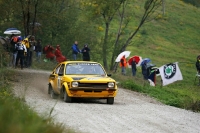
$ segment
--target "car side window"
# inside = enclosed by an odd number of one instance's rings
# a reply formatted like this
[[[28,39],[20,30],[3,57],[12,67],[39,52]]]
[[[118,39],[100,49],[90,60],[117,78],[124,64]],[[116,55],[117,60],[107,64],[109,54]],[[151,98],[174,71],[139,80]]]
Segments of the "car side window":
[[[63,64],[62,64],[59,70],[59,73],[57,74],[62,75],[64,74],[64,69],[65,65]]]
[[[59,74],[58,73],[60,69],[61,65],[59,65],[55,70],[55,74]]]

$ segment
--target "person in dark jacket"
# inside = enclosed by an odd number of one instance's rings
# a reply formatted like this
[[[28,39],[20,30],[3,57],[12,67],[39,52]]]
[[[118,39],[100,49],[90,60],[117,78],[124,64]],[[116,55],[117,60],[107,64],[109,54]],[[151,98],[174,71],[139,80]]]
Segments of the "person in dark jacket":
[[[78,41],[75,41],[75,42],[72,47],[72,50],[73,60],[77,60],[77,54],[81,52],[80,51],[78,47]]]
[[[90,47],[89,49],[87,44],[85,44],[83,49],[81,51],[83,55],[83,61],[90,61],[90,56],[89,51],[90,53]]]
[[[148,80],[148,75],[147,62],[145,60],[143,64],[142,62],[142,72],[144,80]]]
[[[136,68],[136,62],[134,57],[131,64],[132,71],[132,75],[135,76],[136,74],[137,69]]]
[[[197,57],[196,65],[196,69],[197,71],[199,75],[200,73],[200,56]]]
[[[35,45],[36,58],[36,59],[39,63],[41,59],[42,49],[41,39],[38,39],[36,46]]]
[[[11,60],[11,65],[14,69],[15,68],[17,55],[17,48],[16,50],[17,41],[14,40],[14,36],[13,34],[10,42],[10,46]]]

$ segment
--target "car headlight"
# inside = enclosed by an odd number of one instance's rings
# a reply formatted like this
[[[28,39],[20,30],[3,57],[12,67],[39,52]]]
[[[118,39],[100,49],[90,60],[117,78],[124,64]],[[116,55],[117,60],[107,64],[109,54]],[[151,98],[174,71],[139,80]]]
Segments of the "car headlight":
[[[115,85],[114,82],[109,82],[108,85],[109,88],[115,87],[113,86]]]
[[[72,87],[78,87],[78,82],[72,82]]]

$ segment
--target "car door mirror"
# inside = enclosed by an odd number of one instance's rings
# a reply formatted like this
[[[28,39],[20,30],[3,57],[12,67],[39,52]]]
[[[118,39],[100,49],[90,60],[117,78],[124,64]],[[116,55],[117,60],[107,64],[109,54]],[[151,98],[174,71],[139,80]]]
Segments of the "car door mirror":
[[[62,76],[64,75],[59,73],[58,76]]]
[[[107,74],[108,77],[111,77],[111,74]]]

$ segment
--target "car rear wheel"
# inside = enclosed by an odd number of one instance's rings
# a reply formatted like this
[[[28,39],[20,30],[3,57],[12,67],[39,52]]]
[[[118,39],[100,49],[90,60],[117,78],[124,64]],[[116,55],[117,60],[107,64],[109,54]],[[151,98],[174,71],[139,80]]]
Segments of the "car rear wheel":
[[[52,93],[51,92],[51,86],[50,88],[51,85],[49,83],[48,88],[48,94]]]
[[[114,97],[111,97],[107,98],[107,104],[113,104],[114,102]]]
[[[49,85],[49,89],[51,98],[56,99],[57,97],[57,95],[55,94],[51,85]]]
[[[65,89],[64,88],[63,94],[64,92],[64,101],[67,102],[71,103],[72,102],[72,98],[68,96],[68,95]]]

